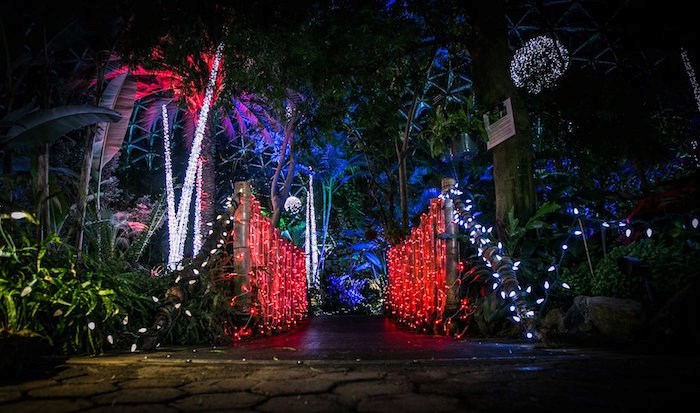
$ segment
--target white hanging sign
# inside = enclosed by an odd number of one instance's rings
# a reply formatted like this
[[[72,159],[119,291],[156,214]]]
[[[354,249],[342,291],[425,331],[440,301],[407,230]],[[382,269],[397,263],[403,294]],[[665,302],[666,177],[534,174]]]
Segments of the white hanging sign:
[[[489,114],[485,114],[483,117],[486,131],[488,135],[487,148],[489,150],[508,139],[516,135],[513,112],[510,97],[497,106],[497,107],[489,113],[497,116],[497,120],[491,123]]]

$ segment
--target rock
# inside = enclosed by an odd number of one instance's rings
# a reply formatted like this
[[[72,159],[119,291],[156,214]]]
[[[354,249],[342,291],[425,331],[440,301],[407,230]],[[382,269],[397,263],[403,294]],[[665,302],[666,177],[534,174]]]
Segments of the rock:
[[[566,313],[563,320],[565,334],[579,337],[583,339],[593,339],[604,344],[609,343],[625,344],[636,342],[645,324],[646,319],[642,304],[636,300],[598,296],[593,297],[585,296],[579,296],[574,299],[573,304]]]

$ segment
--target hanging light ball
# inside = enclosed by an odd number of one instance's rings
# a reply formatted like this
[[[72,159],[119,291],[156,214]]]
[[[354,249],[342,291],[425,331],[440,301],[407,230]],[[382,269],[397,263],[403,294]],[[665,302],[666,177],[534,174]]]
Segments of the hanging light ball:
[[[510,73],[516,87],[525,88],[532,94],[539,94],[543,89],[553,87],[569,66],[569,54],[566,48],[558,41],[546,36],[538,36],[528,41],[519,49],[515,53],[510,66]]]
[[[291,214],[295,215],[299,213],[301,209],[302,204],[299,198],[295,196],[289,196],[286,200],[284,206],[285,210]]]

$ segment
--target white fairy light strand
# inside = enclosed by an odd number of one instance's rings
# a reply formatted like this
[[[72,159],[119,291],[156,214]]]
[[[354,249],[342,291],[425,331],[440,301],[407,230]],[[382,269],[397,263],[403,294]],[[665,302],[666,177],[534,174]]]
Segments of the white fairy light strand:
[[[177,216],[175,208],[175,198],[173,185],[171,153],[170,148],[169,125],[168,118],[167,107],[164,103],[162,107],[163,131],[164,145],[165,171],[166,194],[168,223],[169,254],[168,259],[168,268],[173,271],[177,262],[176,257],[177,252],[175,246],[175,239],[177,228]]]
[[[208,83],[206,89],[204,99],[200,112],[189,158],[186,173],[179,205],[177,212],[178,218],[177,222],[178,226],[175,239],[176,256],[177,262],[181,261],[184,255],[184,247],[189,217],[189,211],[193,193],[197,166],[199,159],[203,137],[214,93],[218,71],[218,67],[221,59],[224,45],[220,43],[216,50],[216,54],[212,66]]]
[[[524,320],[534,318],[534,312],[527,307],[522,299],[523,293],[515,275],[521,262],[505,256],[503,243],[491,240],[492,227],[486,228],[476,221],[471,211],[473,207],[471,200],[462,201],[459,197],[463,192],[457,188],[459,183],[455,183],[455,187],[440,195],[444,199],[449,198],[454,201],[453,220],[457,225],[465,230],[469,236],[470,243],[475,246],[477,253],[483,260],[487,268],[492,269],[493,283],[492,290],[501,288],[500,297],[504,300],[511,301],[511,319],[521,324],[525,331],[525,335],[529,340],[535,336],[528,328]]]
[[[568,68],[569,64],[569,54],[565,47],[558,41],[546,36],[538,36],[528,41],[519,49],[514,54],[510,67],[510,73],[516,87],[525,87],[530,93],[539,94],[543,89],[552,87]]]
[[[694,69],[691,63],[686,50],[683,48],[681,48],[681,57],[687,74],[693,90],[694,98],[699,111],[700,111],[700,86],[698,83]],[[693,152],[693,156],[695,163],[696,168],[700,166],[700,160],[697,155],[698,146],[698,142],[695,138],[691,141],[691,145]]]
[[[200,156],[197,168],[196,180],[195,203],[194,209],[193,244],[193,256],[197,256],[201,248],[202,244],[201,228],[202,222],[202,172],[203,162]]]
[[[692,66],[686,50],[683,48],[681,48],[681,57],[687,74],[692,87],[695,100],[697,107],[700,112],[700,86],[697,81],[695,72]]]

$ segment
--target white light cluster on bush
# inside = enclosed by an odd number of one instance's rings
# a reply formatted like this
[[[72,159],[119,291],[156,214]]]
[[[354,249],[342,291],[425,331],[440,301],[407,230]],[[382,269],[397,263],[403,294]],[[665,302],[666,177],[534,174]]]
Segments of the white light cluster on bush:
[[[294,196],[289,196],[285,201],[284,208],[287,212],[293,215],[297,215],[300,212],[302,204],[300,199],[298,197]]]
[[[547,36],[538,36],[528,41],[519,49],[515,53],[510,65],[510,73],[516,87],[525,88],[531,93],[538,94],[544,89],[553,87],[569,66],[569,54],[566,48],[558,41]]]

